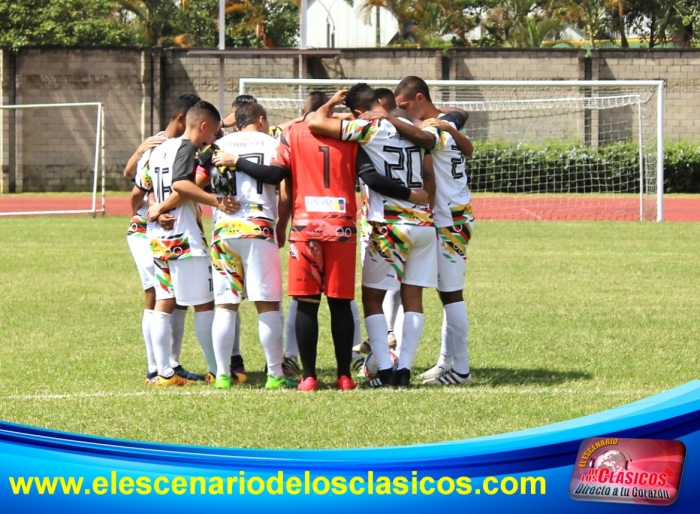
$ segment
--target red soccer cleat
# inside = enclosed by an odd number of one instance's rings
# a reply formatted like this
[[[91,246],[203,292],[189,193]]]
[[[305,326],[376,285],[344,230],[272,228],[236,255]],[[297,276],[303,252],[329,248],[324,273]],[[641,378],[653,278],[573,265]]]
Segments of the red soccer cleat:
[[[318,382],[316,378],[312,377],[306,377],[298,384],[297,389],[301,391],[316,391],[318,388]]]
[[[356,384],[350,377],[343,375],[336,381],[336,388],[340,390],[352,390],[356,388]]]

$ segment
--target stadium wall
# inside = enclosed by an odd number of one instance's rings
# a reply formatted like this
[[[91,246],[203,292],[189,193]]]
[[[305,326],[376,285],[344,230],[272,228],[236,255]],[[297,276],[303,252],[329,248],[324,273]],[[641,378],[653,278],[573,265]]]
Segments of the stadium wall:
[[[121,178],[122,167],[139,142],[165,126],[171,102],[181,93],[193,92],[218,105],[218,57],[191,56],[183,49],[117,48],[25,48],[16,53],[0,48],[0,81],[3,104],[13,104],[103,101],[106,109],[106,153],[107,185],[109,189],[128,189],[130,184]],[[700,140],[700,50],[594,50],[588,58],[584,50],[453,49],[445,52],[437,49],[352,49],[341,51],[339,58],[308,58],[305,72],[308,78],[356,78],[395,79],[410,74],[433,79],[665,79],[667,84],[665,130],[667,140]],[[95,108],[37,112],[25,111],[0,111],[2,119],[0,192],[85,190],[94,148]],[[226,58],[225,102],[228,106],[238,93],[238,80],[242,77],[291,78],[299,77],[299,61],[296,57],[251,56]],[[39,142],[43,151],[36,151]]]

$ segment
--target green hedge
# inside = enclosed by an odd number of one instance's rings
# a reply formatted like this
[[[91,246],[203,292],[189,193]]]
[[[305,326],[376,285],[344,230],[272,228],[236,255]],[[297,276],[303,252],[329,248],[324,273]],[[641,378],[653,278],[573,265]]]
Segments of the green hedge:
[[[602,145],[596,150],[586,146],[560,143],[542,145],[490,143],[475,143],[475,153],[466,163],[473,191],[519,193],[539,192],[562,193],[591,193],[611,191],[637,193],[639,188],[638,146],[628,143],[618,143]],[[665,148],[665,191],[669,193],[700,193],[700,146],[688,142],[668,143]]]

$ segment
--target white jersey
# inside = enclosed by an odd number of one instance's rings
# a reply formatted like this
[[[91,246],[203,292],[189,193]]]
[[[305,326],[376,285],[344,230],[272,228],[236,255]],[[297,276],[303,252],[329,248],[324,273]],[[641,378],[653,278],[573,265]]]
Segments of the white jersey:
[[[235,183],[232,193],[241,204],[241,209],[235,213],[229,214],[217,210],[215,215],[213,240],[232,238],[254,238],[274,241],[274,227],[277,216],[277,206],[276,185],[260,182],[241,171],[235,171]],[[277,153],[278,140],[264,133],[255,131],[239,131],[227,135],[216,141],[216,145],[223,151],[258,164],[269,165]]]
[[[436,145],[431,151],[436,183],[435,207],[433,213],[436,227],[458,226],[466,223],[473,224],[473,217],[471,203],[471,195],[465,170],[465,158],[451,135],[434,127],[423,129],[434,135],[436,140]],[[455,120],[448,114],[439,116],[456,128]]]
[[[342,122],[341,139],[348,141],[356,141],[362,146],[377,171],[411,189],[419,189],[423,187],[422,174],[422,165],[423,153],[421,149],[402,137],[393,125],[385,120],[351,120]],[[409,201],[392,198],[382,195],[363,185],[363,190],[365,197],[364,213],[369,221],[429,226],[433,225],[432,213],[428,207],[415,204]],[[409,120],[402,120],[409,124]]]
[[[154,258],[162,260],[170,260],[208,256],[208,248],[201,224],[201,212],[199,206],[190,200],[168,213],[176,218],[172,230],[163,229],[157,222],[148,222],[147,233]],[[136,184],[146,191],[153,191],[157,204],[164,201],[173,193],[172,184],[183,179],[194,182],[195,172],[195,156],[197,148],[187,139],[181,137],[168,140],[152,150],[149,160],[149,165],[136,175]]]

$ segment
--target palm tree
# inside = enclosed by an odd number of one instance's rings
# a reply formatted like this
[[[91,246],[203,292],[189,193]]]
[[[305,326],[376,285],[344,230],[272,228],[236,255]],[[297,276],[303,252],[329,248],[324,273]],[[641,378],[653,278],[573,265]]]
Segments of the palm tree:
[[[141,38],[144,44],[150,46],[155,46],[163,44],[167,39],[175,36],[178,32],[177,22],[178,20],[178,9],[173,0],[116,0],[123,9],[131,13],[135,16],[137,22],[141,27]]]

